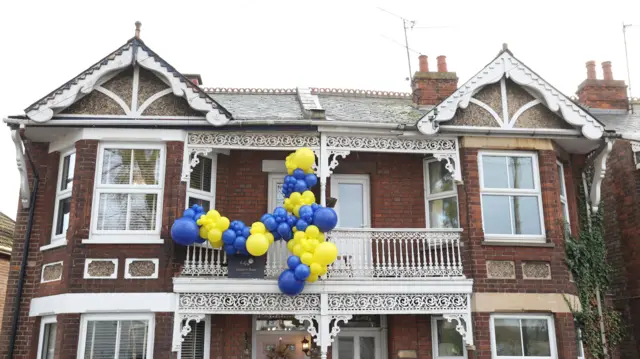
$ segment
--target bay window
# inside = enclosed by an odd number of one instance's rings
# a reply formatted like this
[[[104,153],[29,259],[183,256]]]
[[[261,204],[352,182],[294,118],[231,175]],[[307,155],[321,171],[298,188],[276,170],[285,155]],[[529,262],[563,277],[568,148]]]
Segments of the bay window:
[[[55,315],[50,317],[45,317],[41,318],[39,338],[38,350],[37,359],[53,359],[55,354],[56,338],[57,325],[57,321]]]
[[[58,178],[56,189],[56,196],[54,208],[54,221],[52,229],[52,236],[49,246],[63,245],[66,241],[66,234],[69,224],[71,205],[73,179],[75,170],[75,159],[76,155],[74,150],[66,152],[63,152],[60,159]]]
[[[102,240],[109,242],[122,240],[126,243],[143,243],[151,241],[159,242],[160,224],[161,219],[164,172],[164,146],[160,145],[108,144],[102,144],[99,148],[98,161],[93,210],[93,232],[89,242]]]
[[[517,152],[480,152],[479,157],[479,168],[483,227],[486,240],[514,240],[537,242],[545,242],[539,175],[537,157],[535,153]]]
[[[425,198],[427,225],[430,228],[459,228],[457,190],[454,182],[452,173],[445,168],[446,163],[435,159],[424,160]]]
[[[490,324],[491,334],[491,343],[492,353],[494,358],[523,358],[527,357],[544,358],[557,358],[553,318],[549,315],[492,315]]]
[[[153,351],[154,325],[153,314],[135,314],[111,315],[107,314],[95,315],[83,315],[81,323],[80,340],[78,347],[78,358],[129,359],[127,358],[145,359],[153,357]]]

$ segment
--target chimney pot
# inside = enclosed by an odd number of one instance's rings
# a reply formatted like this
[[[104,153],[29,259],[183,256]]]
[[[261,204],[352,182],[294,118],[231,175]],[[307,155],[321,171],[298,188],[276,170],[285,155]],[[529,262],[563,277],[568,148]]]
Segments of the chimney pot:
[[[604,80],[608,81],[612,81],[613,80],[613,76],[612,71],[611,61],[604,61],[606,62],[602,62],[603,76]]]
[[[442,55],[437,57],[437,68],[438,72],[448,72],[447,67],[446,60],[446,56],[445,56]]]
[[[587,74],[587,79],[590,80],[595,80],[596,78],[596,72],[595,68],[596,66],[595,61],[588,61],[586,62]]]
[[[136,39],[140,39],[141,22],[140,21],[136,21],[135,24],[136,29],[135,30],[135,37]]]
[[[420,55],[419,58],[419,71],[422,72],[429,72],[428,65],[428,57],[425,55]]]

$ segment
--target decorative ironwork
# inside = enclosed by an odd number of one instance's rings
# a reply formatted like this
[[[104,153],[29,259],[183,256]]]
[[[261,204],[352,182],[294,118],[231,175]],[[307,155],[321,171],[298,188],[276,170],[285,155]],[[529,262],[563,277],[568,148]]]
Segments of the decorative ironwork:
[[[330,149],[339,149],[355,151],[397,152],[402,153],[427,153],[450,152],[454,155],[457,151],[457,147],[455,139],[442,138],[434,139],[411,139],[391,137],[357,136],[359,135],[327,135],[327,147]]]
[[[424,313],[459,312],[463,313],[468,310],[469,298],[468,294],[457,293],[441,294],[436,294],[328,294],[329,306],[329,312],[358,313]]]
[[[329,176],[333,174],[333,170],[338,166],[338,158],[341,157],[344,159],[350,154],[350,151],[346,150],[331,150],[327,151],[328,155],[328,159],[330,160],[328,167],[328,171],[327,176]]]
[[[185,293],[180,295],[179,300],[179,309],[183,311],[195,312],[218,313],[239,313],[248,314],[271,313],[277,314],[282,313],[308,313],[319,312],[320,308],[320,294],[301,294],[293,297],[277,293]]]
[[[267,149],[293,149],[303,147],[318,148],[320,144],[320,138],[316,135],[288,134],[280,134],[276,133],[272,134],[242,133],[188,133],[188,145],[205,146],[209,146],[217,148],[244,148]]]
[[[330,334],[329,333],[330,343],[332,343],[333,342],[335,337],[340,333],[341,329],[338,323],[342,320],[343,324],[347,324],[349,320],[351,320],[353,316],[349,314],[347,315],[333,315],[331,316],[331,320],[333,323]]]
[[[185,168],[183,168],[181,180],[185,182],[190,180],[190,175],[194,168],[199,164],[200,160],[199,155],[206,156],[212,151],[212,148],[208,148],[206,147],[202,148],[198,147],[189,147],[186,154],[186,158],[184,160],[184,164]]]

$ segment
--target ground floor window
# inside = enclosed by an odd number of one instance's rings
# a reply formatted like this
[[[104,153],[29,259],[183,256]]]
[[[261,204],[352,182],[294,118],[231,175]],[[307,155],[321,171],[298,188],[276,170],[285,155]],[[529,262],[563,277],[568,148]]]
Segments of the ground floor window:
[[[381,336],[379,330],[362,330],[358,331],[349,329],[342,330],[332,345],[332,358],[341,359],[381,359]]]
[[[55,348],[57,325],[56,316],[50,317],[43,317],[41,321],[39,337],[38,354],[38,359],[53,359],[55,354]]]
[[[199,322],[193,321],[189,321],[189,325],[192,330],[185,336],[181,346],[181,350],[178,356],[178,359],[209,359],[210,355],[210,340],[211,336],[210,325],[210,316],[206,316],[205,319]],[[182,326],[186,325],[183,321]]]
[[[450,358],[466,358],[467,355],[465,346],[461,335],[456,329],[457,321],[453,320],[451,322],[441,317],[432,317],[432,335],[433,357],[437,359]]]
[[[90,314],[83,315],[81,323],[80,341],[78,349],[78,357],[89,359],[149,359],[153,357],[154,319],[153,314]]]
[[[525,357],[546,358],[557,358],[553,317],[549,315],[492,315],[491,322],[492,353],[494,358],[521,358]]]

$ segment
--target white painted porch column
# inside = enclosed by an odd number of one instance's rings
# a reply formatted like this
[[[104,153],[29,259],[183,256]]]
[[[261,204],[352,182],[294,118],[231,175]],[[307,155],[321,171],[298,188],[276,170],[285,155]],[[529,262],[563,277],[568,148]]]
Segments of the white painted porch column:
[[[341,321],[346,324],[353,316],[349,314],[341,315],[332,315],[328,314],[329,309],[328,298],[328,294],[324,293],[321,296],[320,314],[301,315],[297,315],[294,317],[302,322],[307,321],[308,323],[307,331],[321,351],[321,359],[327,359],[328,351],[329,348],[340,331],[339,322]],[[314,323],[314,319],[318,324],[318,329],[316,330]],[[330,326],[333,322],[333,327]]]

